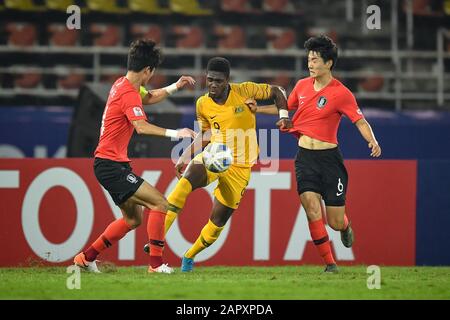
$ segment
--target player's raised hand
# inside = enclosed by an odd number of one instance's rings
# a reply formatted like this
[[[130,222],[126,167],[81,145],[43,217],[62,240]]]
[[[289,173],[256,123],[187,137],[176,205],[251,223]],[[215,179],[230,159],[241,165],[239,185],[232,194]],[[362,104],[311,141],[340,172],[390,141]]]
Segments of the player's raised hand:
[[[177,130],[177,137],[180,138],[194,138],[196,135],[196,133],[192,130],[188,128],[185,128]]]
[[[375,157],[380,157],[381,155],[381,148],[378,143],[377,141],[373,141],[369,142],[368,146],[371,150],[371,152],[370,156]]]
[[[244,103],[245,103],[252,113],[256,113],[257,109],[257,104],[256,100],[252,98],[248,98]]]
[[[177,82],[176,83],[177,89],[179,90],[183,88],[188,84],[192,86],[195,85],[195,81],[196,82],[194,78],[190,76],[181,76]]]
[[[185,170],[185,166],[189,163],[189,160],[186,160],[182,158],[184,157],[180,157],[177,162],[175,166],[175,173],[178,179],[182,179],[181,178]]]
[[[288,118],[282,118],[278,120],[276,124],[280,131],[287,131],[293,127],[293,125],[290,119]]]

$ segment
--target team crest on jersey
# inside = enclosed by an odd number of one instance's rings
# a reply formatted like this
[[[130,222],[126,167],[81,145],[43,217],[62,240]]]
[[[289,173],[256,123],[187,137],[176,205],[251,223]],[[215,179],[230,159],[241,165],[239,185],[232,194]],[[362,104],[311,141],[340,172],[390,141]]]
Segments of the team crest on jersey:
[[[244,111],[244,107],[242,106],[238,106],[236,107],[235,108],[235,114],[240,113]]]
[[[325,106],[327,102],[327,101],[326,97],[322,96],[320,96],[317,102],[317,106],[319,109],[323,109]]]
[[[134,107],[133,110],[135,116],[143,116],[143,113],[141,108],[139,107]]]

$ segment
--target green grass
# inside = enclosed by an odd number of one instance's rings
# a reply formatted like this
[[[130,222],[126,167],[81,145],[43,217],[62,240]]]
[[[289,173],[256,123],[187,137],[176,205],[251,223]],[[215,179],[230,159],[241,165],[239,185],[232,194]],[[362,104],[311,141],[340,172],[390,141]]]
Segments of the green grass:
[[[8,268],[0,268],[0,299],[168,299],[172,300],[181,299],[268,299],[272,300],[307,299],[450,299],[450,267],[381,267],[381,289],[368,290],[366,266],[340,267],[340,274],[321,274],[323,268],[318,266],[284,266],[282,267],[197,267],[193,273],[184,274],[179,271],[172,275],[160,274],[147,274],[144,267],[109,267],[101,274],[81,273],[81,289],[67,290],[66,281],[71,274],[66,273],[66,267]]]

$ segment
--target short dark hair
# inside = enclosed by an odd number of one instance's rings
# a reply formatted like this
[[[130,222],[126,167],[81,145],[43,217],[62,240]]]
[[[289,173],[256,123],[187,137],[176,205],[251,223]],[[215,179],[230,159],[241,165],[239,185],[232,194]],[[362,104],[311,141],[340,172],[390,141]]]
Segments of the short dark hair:
[[[128,55],[127,66],[128,71],[140,72],[143,68],[150,67],[152,70],[156,68],[160,65],[162,61],[162,57],[161,50],[156,47],[156,43],[152,40],[139,39],[132,42],[130,48]]]
[[[207,66],[207,71],[215,71],[224,73],[228,79],[230,73],[230,64],[228,60],[222,57],[214,57],[209,60]]]
[[[311,51],[318,52],[325,63],[330,60],[332,60],[332,65],[330,71],[334,67],[337,61],[338,53],[338,49],[336,45],[330,38],[325,35],[319,35],[321,36],[313,37],[309,38],[304,44],[304,46],[308,54]]]

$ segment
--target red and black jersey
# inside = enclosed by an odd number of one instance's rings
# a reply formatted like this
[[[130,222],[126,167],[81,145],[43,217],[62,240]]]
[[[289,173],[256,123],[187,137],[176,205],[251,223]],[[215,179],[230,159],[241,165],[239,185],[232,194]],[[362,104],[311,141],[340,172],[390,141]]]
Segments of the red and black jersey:
[[[143,119],[147,119],[146,115],[143,108],[140,94],[133,86],[126,77],[120,77],[113,85],[110,91],[109,95],[103,115],[102,120],[99,143],[95,152],[95,157],[121,162],[129,162],[128,153],[128,145],[134,130],[134,126],[132,125],[131,121]]]
[[[288,109],[297,110],[292,120],[293,128],[288,131],[296,136],[305,135],[318,140],[327,142],[337,144],[337,134],[338,128],[342,115],[346,116],[354,123],[364,117],[358,106],[355,98],[351,91],[347,88],[339,81],[333,78],[330,83],[319,91],[315,91],[314,86],[315,78],[309,77],[298,81],[295,87],[288,98]]]

